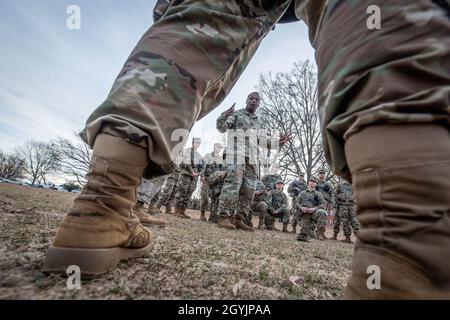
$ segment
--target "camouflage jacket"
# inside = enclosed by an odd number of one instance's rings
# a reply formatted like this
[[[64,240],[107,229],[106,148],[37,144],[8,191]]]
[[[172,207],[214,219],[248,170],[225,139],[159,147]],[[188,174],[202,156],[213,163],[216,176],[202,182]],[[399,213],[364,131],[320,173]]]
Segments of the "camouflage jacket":
[[[261,180],[264,184],[266,188],[266,190],[270,190],[275,189],[275,185],[276,181],[281,180],[283,180],[280,175],[276,174],[270,174],[263,176]]]
[[[332,184],[326,181],[320,181],[317,183],[316,190],[318,191],[322,194],[324,199],[326,203],[331,203],[333,199],[333,189]]]
[[[344,183],[339,184],[336,190],[336,203],[339,205],[354,205],[355,203],[353,193],[353,189],[351,184],[347,182],[342,182]]]
[[[193,148],[188,148],[183,151],[183,152],[180,165],[180,174],[188,175],[192,175],[195,172],[200,173],[202,169],[203,163],[203,161],[201,155]]]
[[[223,180],[218,173],[225,170],[225,167],[223,163],[223,159],[221,155],[219,156],[212,153],[209,153],[204,156],[203,160],[205,164],[204,171],[203,169],[202,174],[205,179],[206,183],[210,186],[216,185],[218,183],[223,182]]]
[[[253,164],[257,167],[258,163],[260,146],[263,146],[269,149],[277,144],[279,140],[273,140],[264,133],[266,132],[261,129],[259,120],[257,115],[247,112],[246,109],[240,109],[227,116],[225,113],[222,113],[217,120],[216,126],[218,131],[222,133],[227,133],[227,142],[225,152],[229,156],[239,156],[238,161],[241,161],[245,158],[249,159],[251,164]]]
[[[279,214],[283,215],[288,212],[288,204],[287,197],[282,190],[272,189],[274,190],[270,190],[266,198],[265,202],[267,203],[268,207],[268,212],[272,214],[273,214],[277,209]]]
[[[325,202],[323,197],[321,193],[315,190],[307,190],[300,192],[300,194],[294,199],[293,206],[293,211],[301,214],[300,207],[315,208],[324,209]]]
[[[256,204],[262,201],[266,201],[265,200],[267,197],[267,192],[266,188],[264,184],[261,180],[257,180],[255,192],[253,200],[253,204]]]
[[[288,191],[289,195],[293,198],[297,197],[300,193],[301,192],[306,190],[307,189],[307,185],[305,181],[296,180],[291,183],[290,183],[288,187]]]

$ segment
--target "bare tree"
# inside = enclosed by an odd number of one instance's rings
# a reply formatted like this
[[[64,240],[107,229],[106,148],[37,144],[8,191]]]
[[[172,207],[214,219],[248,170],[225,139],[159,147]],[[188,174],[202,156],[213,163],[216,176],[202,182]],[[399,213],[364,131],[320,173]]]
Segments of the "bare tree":
[[[86,181],[86,175],[88,171],[92,155],[90,148],[77,134],[76,137],[76,142],[65,138],[58,137],[54,142],[56,149],[59,154],[59,172],[75,180],[81,186],[85,185]]]
[[[0,177],[14,180],[23,176],[25,163],[24,159],[20,157],[17,153],[10,153],[8,154],[0,151]]]
[[[29,177],[33,185],[37,182],[42,182],[46,183],[46,178],[49,174],[56,173],[59,166],[59,155],[53,143],[40,142],[36,141],[27,141],[23,147],[18,149],[17,151],[23,158],[25,162],[24,171]]]
[[[285,179],[297,177],[300,172],[304,172],[308,178],[316,173],[318,169],[322,167],[327,168],[323,152],[318,107],[317,74],[312,64],[308,61],[300,61],[295,63],[293,69],[288,72],[273,74],[269,72],[260,76],[258,88],[262,98],[262,107],[259,112],[263,126],[271,136],[282,134],[292,133],[294,138],[290,141],[276,153],[270,150],[260,156],[265,158],[268,164],[276,161],[280,164],[281,174]]]

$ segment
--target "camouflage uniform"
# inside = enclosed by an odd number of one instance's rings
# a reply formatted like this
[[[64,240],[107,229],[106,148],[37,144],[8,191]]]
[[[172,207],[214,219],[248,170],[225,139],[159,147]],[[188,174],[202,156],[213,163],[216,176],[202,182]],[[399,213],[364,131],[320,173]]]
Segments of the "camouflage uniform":
[[[254,213],[258,214],[259,218],[260,226],[264,222],[267,210],[267,204],[265,201],[267,197],[267,192],[266,187],[262,181],[258,180],[257,182],[253,200],[249,213],[246,219],[245,218],[245,223],[250,226],[253,226],[252,220]]]
[[[332,203],[333,197],[333,188],[331,184],[327,181],[324,180],[324,181],[319,180],[316,187],[316,190],[320,192],[322,195],[324,199],[326,207],[327,207]]]
[[[194,172],[198,173],[200,171],[198,167],[202,162],[201,155],[193,148],[187,148],[183,153],[183,159],[180,165],[180,173],[177,184],[176,189],[176,193],[174,202],[176,208],[186,209],[189,205],[191,197],[197,186],[198,176],[194,178],[193,174]]]
[[[314,233],[314,228],[325,228],[326,224],[326,219],[327,215],[324,209],[325,202],[321,193],[315,190],[306,190],[301,192],[295,200],[293,205],[293,209],[301,223],[302,227],[297,239],[301,240],[308,241]],[[313,208],[317,208],[316,212],[310,213],[303,213],[300,209],[302,207]]]
[[[236,209],[235,217],[241,220],[245,220],[249,212],[254,193],[257,178],[256,169],[258,165],[256,162],[259,145],[258,147],[260,124],[258,118],[255,114],[250,113],[244,109],[240,109],[227,116],[224,112],[217,120],[217,129],[222,133],[228,132],[227,145],[225,151],[227,156],[225,161],[227,174],[224,183],[220,197],[219,208],[219,216],[232,217],[235,210]],[[236,143],[230,134],[233,134],[233,130],[241,130],[249,133],[250,137],[248,143]],[[267,148],[271,146],[270,140]],[[236,208],[236,202],[238,203]]]
[[[176,166],[175,170],[170,174],[167,177],[165,181],[164,186],[155,204],[155,207],[159,208],[163,206],[167,207],[171,207],[173,204],[175,197],[176,191],[176,187],[178,180],[180,172],[180,170],[179,166]]]
[[[205,165],[203,172],[203,176],[207,187],[208,195],[211,201],[210,207],[210,211],[209,222],[217,222],[218,212],[219,199],[223,184],[224,178],[220,177],[220,173],[224,171],[225,169],[222,156],[220,158],[213,153],[208,154],[203,158]]]
[[[268,194],[265,201],[267,205],[267,213],[265,216],[265,224],[267,229],[271,230],[274,228],[275,218],[278,217],[283,217],[288,216],[288,203],[287,198],[283,191],[284,190],[271,189]],[[284,225],[284,218],[283,223]]]
[[[291,197],[292,201],[293,204],[295,199],[300,193],[300,192],[305,191],[307,188],[307,184],[304,180],[300,180],[298,179],[289,184],[288,189],[288,193]],[[292,222],[292,226],[295,233],[298,222],[297,215],[293,212],[292,215],[293,217]]]
[[[202,175],[201,178],[201,190],[200,209],[202,211],[208,211],[209,209],[210,204],[209,193],[209,189],[208,184],[204,181],[204,177]]]
[[[161,189],[163,178],[155,178],[157,179],[152,179],[150,180],[146,179],[142,179],[141,185],[140,186],[137,190],[137,200],[142,203],[149,204],[151,205],[153,200],[157,197]]]
[[[336,204],[337,204],[334,228],[334,233],[338,234],[339,232],[341,221],[343,225],[344,234],[346,237],[350,237],[353,228],[354,233],[357,234],[359,230],[359,223],[356,218],[355,209],[355,204],[353,194],[353,189],[351,184],[347,182],[342,182],[344,183],[339,184],[336,190]]]
[[[398,132],[405,125],[420,127],[443,127],[445,131],[433,131],[433,137],[447,137],[450,124],[450,111],[448,99],[450,92],[450,9],[448,0],[374,0],[370,1],[304,0],[205,0],[201,1],[177,0],[160,13],[160,18],[141,39],[125,64],[105,102],[91,114],[81,135],[92,148],[99,133],[107,133],[146,148],[150,160],[144,174],[148,178],[171,172],[173,166],[171,156],[172,148],[179,143],[171,139],[173,130],[181,128],[189,130],[195,121],[206,115],[223,101],[253,56],[262,40],[293,4],[296,17],[303,19],[309,28],[310,41],[316,50],[319,88],[318,101],[325,155],[334,172],[350,181],[354,178],[364,180],[359,184],[355,182],[355,198],[368,189],[372,180],[381,189],[380,182],[364,170],[373,164],[370,159],[363,159],[365,165],[356,166],[351,173],[347,160],[358,152],[348,146],[354,154],[346,154],[345,147],[353,137],[359,144],[364,134],[387,124]],[[431,206],[422,207],[429,191],[407,200],[414,206],[406,206],[404,201],[396,204],[402,209],[390,214],[394,215],[403,210],[406,214],[402,216],[403,226],[414,224],[411,228],[396,229],[396,237],[374,239],[369,231],[366,238],[362,227],[359,238],[366,246],[386,250],[385,242],[400,238],[408,244],[407,248],[397,241],[393,247],[403,246],[401,255],[419,264],[426,270],[437,269],[429,274],[443,276],[434,282],[448,286],[450,282],[447,265],[435,259],[448,258],[448,225],[440,232],[429,233],[435,237],[442,235],[439,242],[408,237],[432,226],[438,211],[442,217],[448,210],[449,183],[440,174],[449,172],[449,164],[433,171],[435,163],[448,161],[448,156],[426,152],[422,144],[409,150],[425,157],[428,153],[427,172],[419,181],[427,180],[427,188],[440,190],[443,196],[432,198],[440,210],[430,210]],[[382,7],[382,28],[378,30],[367,27],[369,5]],[[360,215],[385,209],[386,205],[370,200],[366,208],[359,202]],[[423,253],[417,253],[416,242],[424,244],[423,248],[433,248],[437,253],[432,258],[422,259]],[[380,176],[381,165],[397,161],[382,152],[386,160],[377,163],[374,172]],[[414,169],[398,173],[398,183],[408,182],[407,174]],[[384,235],[389,227],[378,222],[379,234]],[[367,268],[354,269],[357,275],[364,274]],[[372,290],[364,293],[374,295],[384,290]],[[372,192],[362,197],[367,199],[378,193]],[[368,251],[359,245],[357,253]],[[430,139],[434,147],[440,139]],[[435,243],[445,243],[440,250]],[[365,280],[356,280],[365,287]],[[401,137],[396,134],[396,144]],[[392,148],[394,156],[398,149]],[[377,253],[369,252],[372,258]],[[402,197],[409,196],[403,191]],[[400,250],[387,250],[395,253]]]
[[[228,1],[205,0],[198,2],[177,0],[166,8],[160,8],[160,18],[141,39],[118,76],[105,102],[91,114],[81,135],[89,145],[93,146],[96,135],[102,132],[121,137],[131,143],[146,147],[151,161],[145,173],[146,177],[168,173],[173,169],[171,150],[179,142],[170,140],[173,130],[182,128],[189,130],[194,122],[208,113],[222,102],[245,68],[263,39],[287,11],[292,0],[254,0]],[[294,7],[296,15],[308,24],[311,43],[316,50],[319,78],[319,106],[326,157],[335,172],[342,176],[351,178],[344,153],[344,138],[359,131],[364,127],[376,123],[392,123],[443,122],[449,125],[450,112],[446,101],[449,91],[447,79],[448,73],[441,77],[443,70],[450,70],[449,25],[440,17],[423,21],[414,18],[421,12],[438,10],[438,6],[427,0],[402,0],[393,4],[387,0],[374,0],[369,3],[384,8],[384,28],[380,31],[367,29],[367,1],[356,1],[296,0]],[[386,84],[410,82],[394,72],[400,68],[412,68],[408,75],[424,71],[416,61],[425,52],[430,52],[429,61],[440,60],[439,65],[431,65],[423,79],[444,79],[433,86],[435,94],[425,94],[430,82],[417,80],[406,93],[401,87],[391,86],[384,90]],[[415,28],[416,38],[412,37],[411,32],[397,32],[409,26]],[[406,46],[392,63],[392,58],[402,45]],[[409,47],[410,41],[414,41],[415,47]],[[389,98],[387,92],[394,92]],[[435,107],[427,108],[432,103]]]
[[[307,188],[307,184],[304,180],[302,181],[301,181],[297,179],[298,180],[296,180],[289,184],[288,189],[288,193],[291,197],[293,199],[299,195],[301,191],[305,191]]]
[[[281,180],[281,181],[283,180],[280,175],[276,174],[268,174],[264,176],[263,176],[261,180],[264,184],[267,190],[275,189],[275,182]]]

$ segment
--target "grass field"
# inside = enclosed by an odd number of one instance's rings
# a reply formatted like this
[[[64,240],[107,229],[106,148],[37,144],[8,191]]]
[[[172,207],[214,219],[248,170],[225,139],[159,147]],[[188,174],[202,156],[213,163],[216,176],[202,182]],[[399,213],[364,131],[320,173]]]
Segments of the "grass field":
[[[163,216],[168,222],[167,227],[152,229],[157,236],[157,244],[147,257],[121,262],[117,268],[100,278],[82,281],[81,290],[68,290],[65,277],[53,275],[46,276],[41,271],[46,250],[55,234],[57,227],[76,195],[9,184],[0,184],[0,299],[340,299],[350,270],[353,245],[334,241],[322,241],[314,240],[310,243],[301,243],[295,240],[295,234],[270,231],[245,232],[220,229],[206,222],[199,221],[199,211],[189,211],[192,220],[183,220],[167,214]],[[326,235],[331,236],[332,231],[328,230]]]

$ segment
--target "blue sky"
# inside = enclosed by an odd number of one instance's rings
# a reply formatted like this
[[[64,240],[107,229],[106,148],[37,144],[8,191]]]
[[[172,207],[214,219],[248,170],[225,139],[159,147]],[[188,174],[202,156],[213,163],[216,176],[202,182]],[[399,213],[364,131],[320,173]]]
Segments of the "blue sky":
[[[118,72],[138,40],[152,23],[152,10],[156,1],[150,0],[11,0],[0,0],[0,53],[0,150],[10,151],[30,139],[47,140],[60,136],[71,137],[74,132],[83,128],[86,118],[106,97]],[[216,109],[194,126],[191,135],[204,137],[201,152],[208,152],[217,138],[215,121],[219,114],[236,102],[238,107],[243,107],[248,93],[254,89],[261,72],[288,71],[296,60],[314,59],[313,49],[308,42],[306,26],[302,22],[286,25],[279,25],[265,40],[235,87],[225,101]],[[70,5],[78,5],[81,10],[81,30],[70,30],[65,26],[69,15],[65,12]]]

